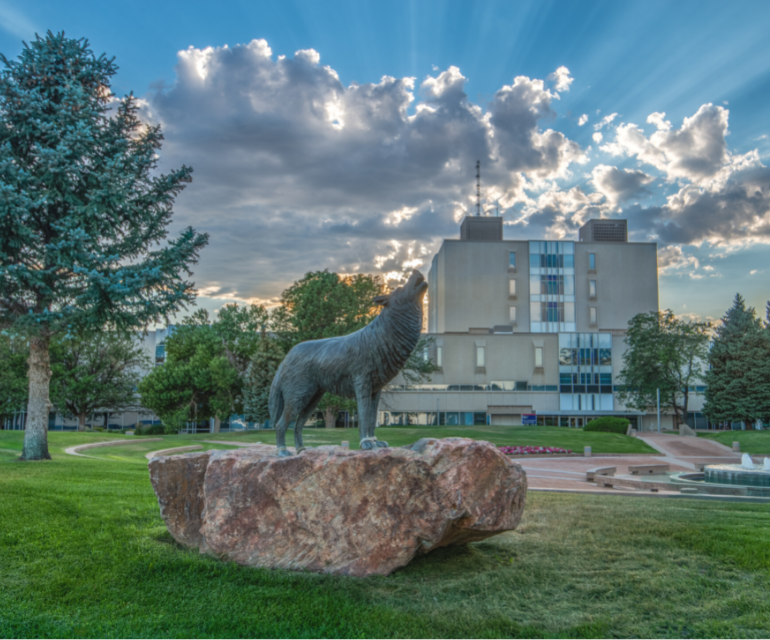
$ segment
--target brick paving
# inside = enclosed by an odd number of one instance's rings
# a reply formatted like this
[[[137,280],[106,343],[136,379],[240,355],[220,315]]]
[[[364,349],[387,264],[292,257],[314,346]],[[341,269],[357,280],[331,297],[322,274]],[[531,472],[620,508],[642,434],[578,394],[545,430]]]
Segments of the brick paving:
[[[701,438],[642,433],[637,435],[653,448],[659,451],[659,455],[630,455],[583,457],[534,456],[515,459],[527,473],[529,487],[541,490],[555,490],[594,491],[598,493],[621,494],[626,492],[620,489],[608,490],[600,489],[593,483],[586,480],[586,470],[596,467],[615,466],[617,476],[629,474],[628,467],[632,465],[669,464],[671,472],[683,472],[695,470],[698,463],[712,464],[740,462],[741,456],[722,444]],[[752,459],[760,464],[765,456],[756,456]]]

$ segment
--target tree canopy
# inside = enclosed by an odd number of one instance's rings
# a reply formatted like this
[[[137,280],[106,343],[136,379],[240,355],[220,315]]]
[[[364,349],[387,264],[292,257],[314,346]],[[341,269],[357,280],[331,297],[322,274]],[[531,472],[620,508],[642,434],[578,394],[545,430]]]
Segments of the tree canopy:
[[[269,398],[270,388],[274,377],[285,355],[281,349],[276,339],[269,335],[264,324],[259,335],[259,343],[255,352],[252,356],[244,377],[243,396],[243,407],[246,420],[264,424],[269,418]]]
[[[754,308],[747,307],[741,295],[737,294],[732,305],[717,327],[708,359],[709,369],[706,375],[706,401],[704,412],[710,420],[716,422],[743,421],[750,430],[758,419],[766,424],[770,423],[770,321],[766,326],[757,316]]]
[[[121,411],[138,405],[137,387],[143,374],[150,366],[150,361],[141,344],[134,338],[125,336],[113,331],[100,331],[59,337],[51,342],[51,399],[59,410],[78,419],[78,429],[84,429],[87,416],[96,410]]]
[[[385,287],[380,278],[366,274],[343,276],[326,271],[310,272],[282,292],[280,305],[273,313],[272,326],[285,353],[298,342],[346,335],[364,327],[375,318],[379,310],[373,301],[375,297],[385,292]]]
[[[165,342],[166,360],[163,365],[155,368],[139,385],[143,405],[157,414],[171,431],[178,429],[189,421],[198,421],[210,419],[220,420],[243,412],[243,386],[248,364],[260,345],[260,329],[267,319],[267,313],[263,306],[255,305],[241,307],[226,304],[218,313],[213,323],[205,310],[200,310],[179,324]]]
[[[703,379],[705,365],[707,360],[710,324],[687,321],[676,317],[670,309],[664,311],[639,314],[630,320],[626,340],[628,347],[623,357],[623,367],[618,379],[622,390],[617,394],[622,403],[637,410],[646,411],[655,409],[657,401],[657,391],[660,390],[661,411],[672,410],[679,422],[686,422],[691,387]]]
[[[27,363],[29,352],[26,340],[19,336],[0,331],[0,383],[0,426],[7,419],[23,409],[26,405],[28,388],[27,373]]]
[[[164,175],[156,167],[163,138],[159,127],[144,126],[139,120],[137,101],[132,95],[116,100],[109,85],[117,70],[114,59],[94,55],[86,42],[50,32],[25,46],[17,61],[0,55],[4,68],[0,76],[0,269],[0,327],[10,327],[29,336],[29,397],[23,459],[49,458],[47,443],[50,371],[49,347],[51,335],[109,328],[128,332],[165,319],[195,298],[193,283],[182,277],[196,261],[208,238],[188,226],[176,239],[166,242],[175,198],[191,180],[192,169],[185,166]]]

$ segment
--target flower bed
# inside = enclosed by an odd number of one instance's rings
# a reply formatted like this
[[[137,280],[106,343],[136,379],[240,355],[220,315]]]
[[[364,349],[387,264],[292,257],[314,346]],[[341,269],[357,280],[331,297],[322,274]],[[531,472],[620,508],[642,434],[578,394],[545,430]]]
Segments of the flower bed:
[[[545,454],[572,454],[571,450],[561,448],[551,447],[523,446],[500,446],[499,448],[501,452],[508,455]]]

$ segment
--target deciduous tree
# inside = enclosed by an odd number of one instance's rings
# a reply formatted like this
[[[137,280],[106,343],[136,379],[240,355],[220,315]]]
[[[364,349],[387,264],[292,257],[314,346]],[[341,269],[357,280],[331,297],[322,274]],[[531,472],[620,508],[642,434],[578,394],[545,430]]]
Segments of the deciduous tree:
[[[29,351],[26,340],[19,336],[6,332],[0,332],[0,426],[6,419],[10,418],[26,406],[28,389],[27,366]]]
[[[166,340],[165,347],[166,356],[165,363],[157,367],[139,383],[142,405],[156,413],[169,431],[175,431],[189,421],[200,421],[212,418],[220,420],[236,412],[240,414],[242,382],[241,376],[229,359],[221,336],[210,323],[208,313],[204,310],[200,310],[180,323]]]
[[[78,430],[84,430],[87,416],[97,409],[120,411],[138,405],[137,386],[150,365],[150,361],[138,340],[110,331],[96,332],[70,336],[64,335],[53,340],[50,349],[52,374],[50,393],[51,399],[58,409],[78,419]]]
[[[264,324],[259,335],[259,342],[255,352],[252,356],[244,377],[243,400],[243,410],[247,420],[263,423],[269,419],[269,410],[268,406],[270,390],[273,379],[283,359],[284,354],[275,338],[268,334]]]
[[[49,33],[25,46],[18,60],[12,62],[0,54],[4,68],[0,77],[0,309],[0,327],[10,325],[30,338],[28,414],[22,460],[48,459],[47,432],[51,372],[49,350],[52,335],[108,329],[129,332],[166,318],[194,299],[193,284],[183,278],[208,240],[188,227],[174,240],[162,246],[167,237],[174,199],[192,178],[189,166],[163,175],[156,170],[162,139],[160,128],[141,125],[133,95],[116,101],[109,85],[117,70],[114,60],[92,54],[87,42]]]
[[[619,399],[626,405],[644,412],[655,407],[657,391],[660,390],[661,411],[672,410],[677,421],[686,423],[691,386],[702,380],[707,359],[710,324],[686,321],[676,317],[670,309],[664,311],[639,314],[630,320],[626,340],[628,348],[623,357],[623,367],[618,380],[622,389],[618,394]]]
[[[284,290],[281,296],[281,304],[272,314],[272,326],[285,353],[298,342],[346,335],[364,327],[375,318],[379,310],[373,301],[376,296],[386,292],[380,278],[365,274],[343,277],[327,271],[319,271],[306,274],[303,278]]]

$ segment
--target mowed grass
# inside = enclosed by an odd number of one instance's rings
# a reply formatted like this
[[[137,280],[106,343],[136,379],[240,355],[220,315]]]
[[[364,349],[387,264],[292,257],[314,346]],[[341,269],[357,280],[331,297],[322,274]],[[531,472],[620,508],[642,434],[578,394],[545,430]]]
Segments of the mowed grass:
[[[770,510],[767,505],[651,498],[529,493],[522,523],[516,531],[464,547],[444,549],[420,558],[388,577],[362,579],[246,568],[209,557],[176,545],[164,527],[140,449],[124,460],[77,458],[63,454],[63,448],[79,442],[116,439],[104,434],[50,434],[51,462],[18,463],[23,433],[0,432],[0,635],[6,637],[743,637],[770,636]],[[141,443],[151,451],[171,443]]]
[[[698,432],[699,436],[717,441],[731,448],[734,441],[740,442],[740,450],[742,453],[759,454],[766,454],[770,457],[770,430],[751,431],[731,430],[724,431],[716,431],[712,433],[706,433]]]
[[[558,447],[582,453],[585,446],[591,446],[594,453],[640,453],[657,454],[657,452],[640,439],[619,434],[591,432],[561,427],[499,426],[460,426],[456,427],[379,427],[376,431],[376,437],[395,447],[407,445],[425,437],[443,438],[452,437],[465,437],[490,441],[497,445],[524,445]],[[230,441],[244,443],[261,442],[275,445],[275,433],[272,429],[255,432],[227,432],[216,434],[196,434],[168,436],[150,436],[163,438],[165,442],[149,444],[145,452],[168,447],[189,445],[208,440]],[[353,449],[359,448],[358,429],[318,429],[305,427],[302,438],[307,446],[337,444],[347,440]],[[290,430],[287,434],[287,444],[293,447],[293,434]],[[88,455],[105,455],[105,451],[89,451]],[[106,434],[98,434],[105,439],[119,439],[123,436],[109,438]],[[203,443],[206,448],[215,446]],[[141,435],[137,440],[146,438]]]

